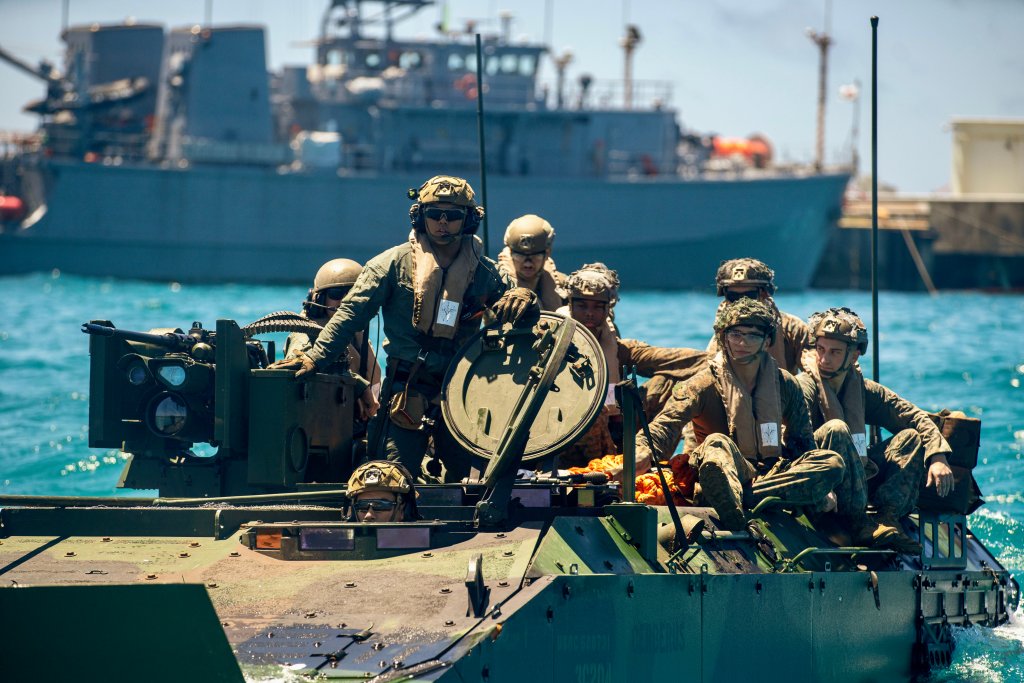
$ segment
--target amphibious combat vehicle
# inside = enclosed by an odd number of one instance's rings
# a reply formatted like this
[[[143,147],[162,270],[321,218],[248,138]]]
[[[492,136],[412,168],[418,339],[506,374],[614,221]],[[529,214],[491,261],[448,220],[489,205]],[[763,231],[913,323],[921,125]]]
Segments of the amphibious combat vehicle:
[[[971,444],[956,445],[962,475],[958,510],[921,509],[906,524],[924,545],[920,556],[847,546],[836,530],[815,528],[801,510],[762,504],[745,532],[723,531],[712,508],[637,505],[629,471],[623,488],[595,476],[536,473],[554,453],[585,431],[606,399],[605,368],[597,341],[572,321],[547,314],[525,329],[483,329],[463,350],[448,376],[443,416],[456,438],[480,457],[481,471],[462,483],[418,486],[420,520],[396,523],[348,522],[342,473],[351,467],[353,386],[347,378],[321,375],[300,383],[287,371],[267,369],[275,350],[253,337],[292,326],[289,316],[273,315],[244,328],[222,319],[213,330],[126,332],[105,321],[91,322],[90,446],[130,452],[120,486],[159,492],[157,497],[102,498],[6,497],[0,500],[0,608],[6,631],[0,642],[0,681],[48,679],[170,681],[306,680],[583,681],[854,681],[902,680],[950,662],[953,626],[1005,624],[1018,602],[1018,585],[968,528]],[[636,386],[625,381],[617,389],[629,443],[638,423]],[[192,448],[202,442],[217,447],[211,456]]]

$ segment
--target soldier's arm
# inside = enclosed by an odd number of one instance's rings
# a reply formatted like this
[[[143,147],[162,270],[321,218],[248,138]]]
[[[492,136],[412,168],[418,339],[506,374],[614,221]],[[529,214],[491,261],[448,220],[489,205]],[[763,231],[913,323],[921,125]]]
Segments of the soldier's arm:
[[[782,400],[783,422],[786,427],[786,442],[788,447],[798,455],[816,448],[805,397],[801,386],[795,378],[784,370],[780,370],[780,391]]]
[[[618,359],[620,365],[635,366],[639,375],[648,378],[660,373],[669,375],[676,379],[687,379],[701,369],[708,354],[702,351],[683,347],[673,348],[651,346],[636,339],[618,340]]]
[[[805,371],[795,378],[801,390],[804,400],[806,409],[813,428],[813,416],[818,407],[819,397],[817,381],[813,375]]]
[[[645,472],[650,467],[654,457],[662,459],[671,456],[680,440],[683,428],[695,416],[700,414],[706,392],[714,387],[702,373],[687,381],[678,383],[673,389],[671,398],[662,411],[649,425],[649,429],[654,449],[652,451],[642,430],[637,433],[635,447],[638,473]]]
[[[865,416],[867,424],[879,426],[894,434],[904,429],[913,429],[920,435],[924,449],[926,466],[934,456],[949,456],[953,451],[935,424],[924,411],[886,387],[865,378]]]
[[[814,342],[813,332],[807,324],[799,318],[790,314],[782,314],[782,332],[786,341],[786,352],[787,370],[794,374],[801,371],[801,357],[805,349],[813,348]]]
[[[389,296],[397,279],[389,259],[383,258],[391,254],[385,253],[368,262],[349,293],[339,306],[337,311],[320,334],[312,349],[306,354],[316,365],[319,370],[335,360],[346,350],[358,331],[362,330],[377,313]]]

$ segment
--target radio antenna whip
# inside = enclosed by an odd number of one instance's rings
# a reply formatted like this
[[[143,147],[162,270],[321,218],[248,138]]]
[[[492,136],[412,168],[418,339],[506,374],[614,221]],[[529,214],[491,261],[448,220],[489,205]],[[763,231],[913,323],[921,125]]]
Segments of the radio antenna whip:
[[[872,172],[872,222],[871,245],[872,340],[872,378],[877,384],[879,381],[879,316],[878,293],[878,167],[877,150],[878,128],[877,114],[878,110],[877,41],[877,31],[879,20],[878,16],[872,16],[870,20],[872,31],[872,103],[871,120],[872,136],[871,144]],[[877,426],[872,426],[872,443],[877,443],[880,439],[880,432]]]
[[[482,80],[483,66],[481,40],[481,34],[475,33],[476,53],[476,70],[477,114],[480,163],[481,189],[481,200],[485,210],[488,205],[487,198],[486,165],[484,126],[483,85]],[[485,213],[482,220],[484,252],[490,255],[489,242],[489,216]]]

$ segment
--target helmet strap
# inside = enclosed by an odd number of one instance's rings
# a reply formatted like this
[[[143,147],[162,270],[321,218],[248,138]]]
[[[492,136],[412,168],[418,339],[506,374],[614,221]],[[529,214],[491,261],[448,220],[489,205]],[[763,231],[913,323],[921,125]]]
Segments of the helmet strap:
[[[843,375],[848,371],[852,364],[851,358],[850,358],[853,345],[847,342],[843,360],[839,368],[834,371],[828,371],[818,368],[819,374],[826,379],[834,379]]]

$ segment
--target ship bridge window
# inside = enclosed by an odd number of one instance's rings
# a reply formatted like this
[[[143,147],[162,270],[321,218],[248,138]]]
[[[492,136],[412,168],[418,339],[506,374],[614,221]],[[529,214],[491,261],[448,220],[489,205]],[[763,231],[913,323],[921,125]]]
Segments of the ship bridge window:
[[[365,54],[363,58],[364,63],[366,67],[373,69],[380,67],[382,63],[382,60],[380,55],[374,52],[370,52]]]
[[[520,56],[519,61],[519,73],[524,76],[533,76],[536,69],[536,59],[534,55],[526,54]]]
[[[422,56],[419,52],[413,51],[406,51],[401,53],[398,60],[398,64],[402,69],[410,70],[419,68],[423,62]]]
[[[451,71],[461,71],[466,68],[465,61],[465,56],[459,53],[452,53],[448,55],[447,68]]]
[[[516,74],[518,71],[518,64],[519,60],[515,54],[505,54],[501,56],[501,72],[505,74]]]

